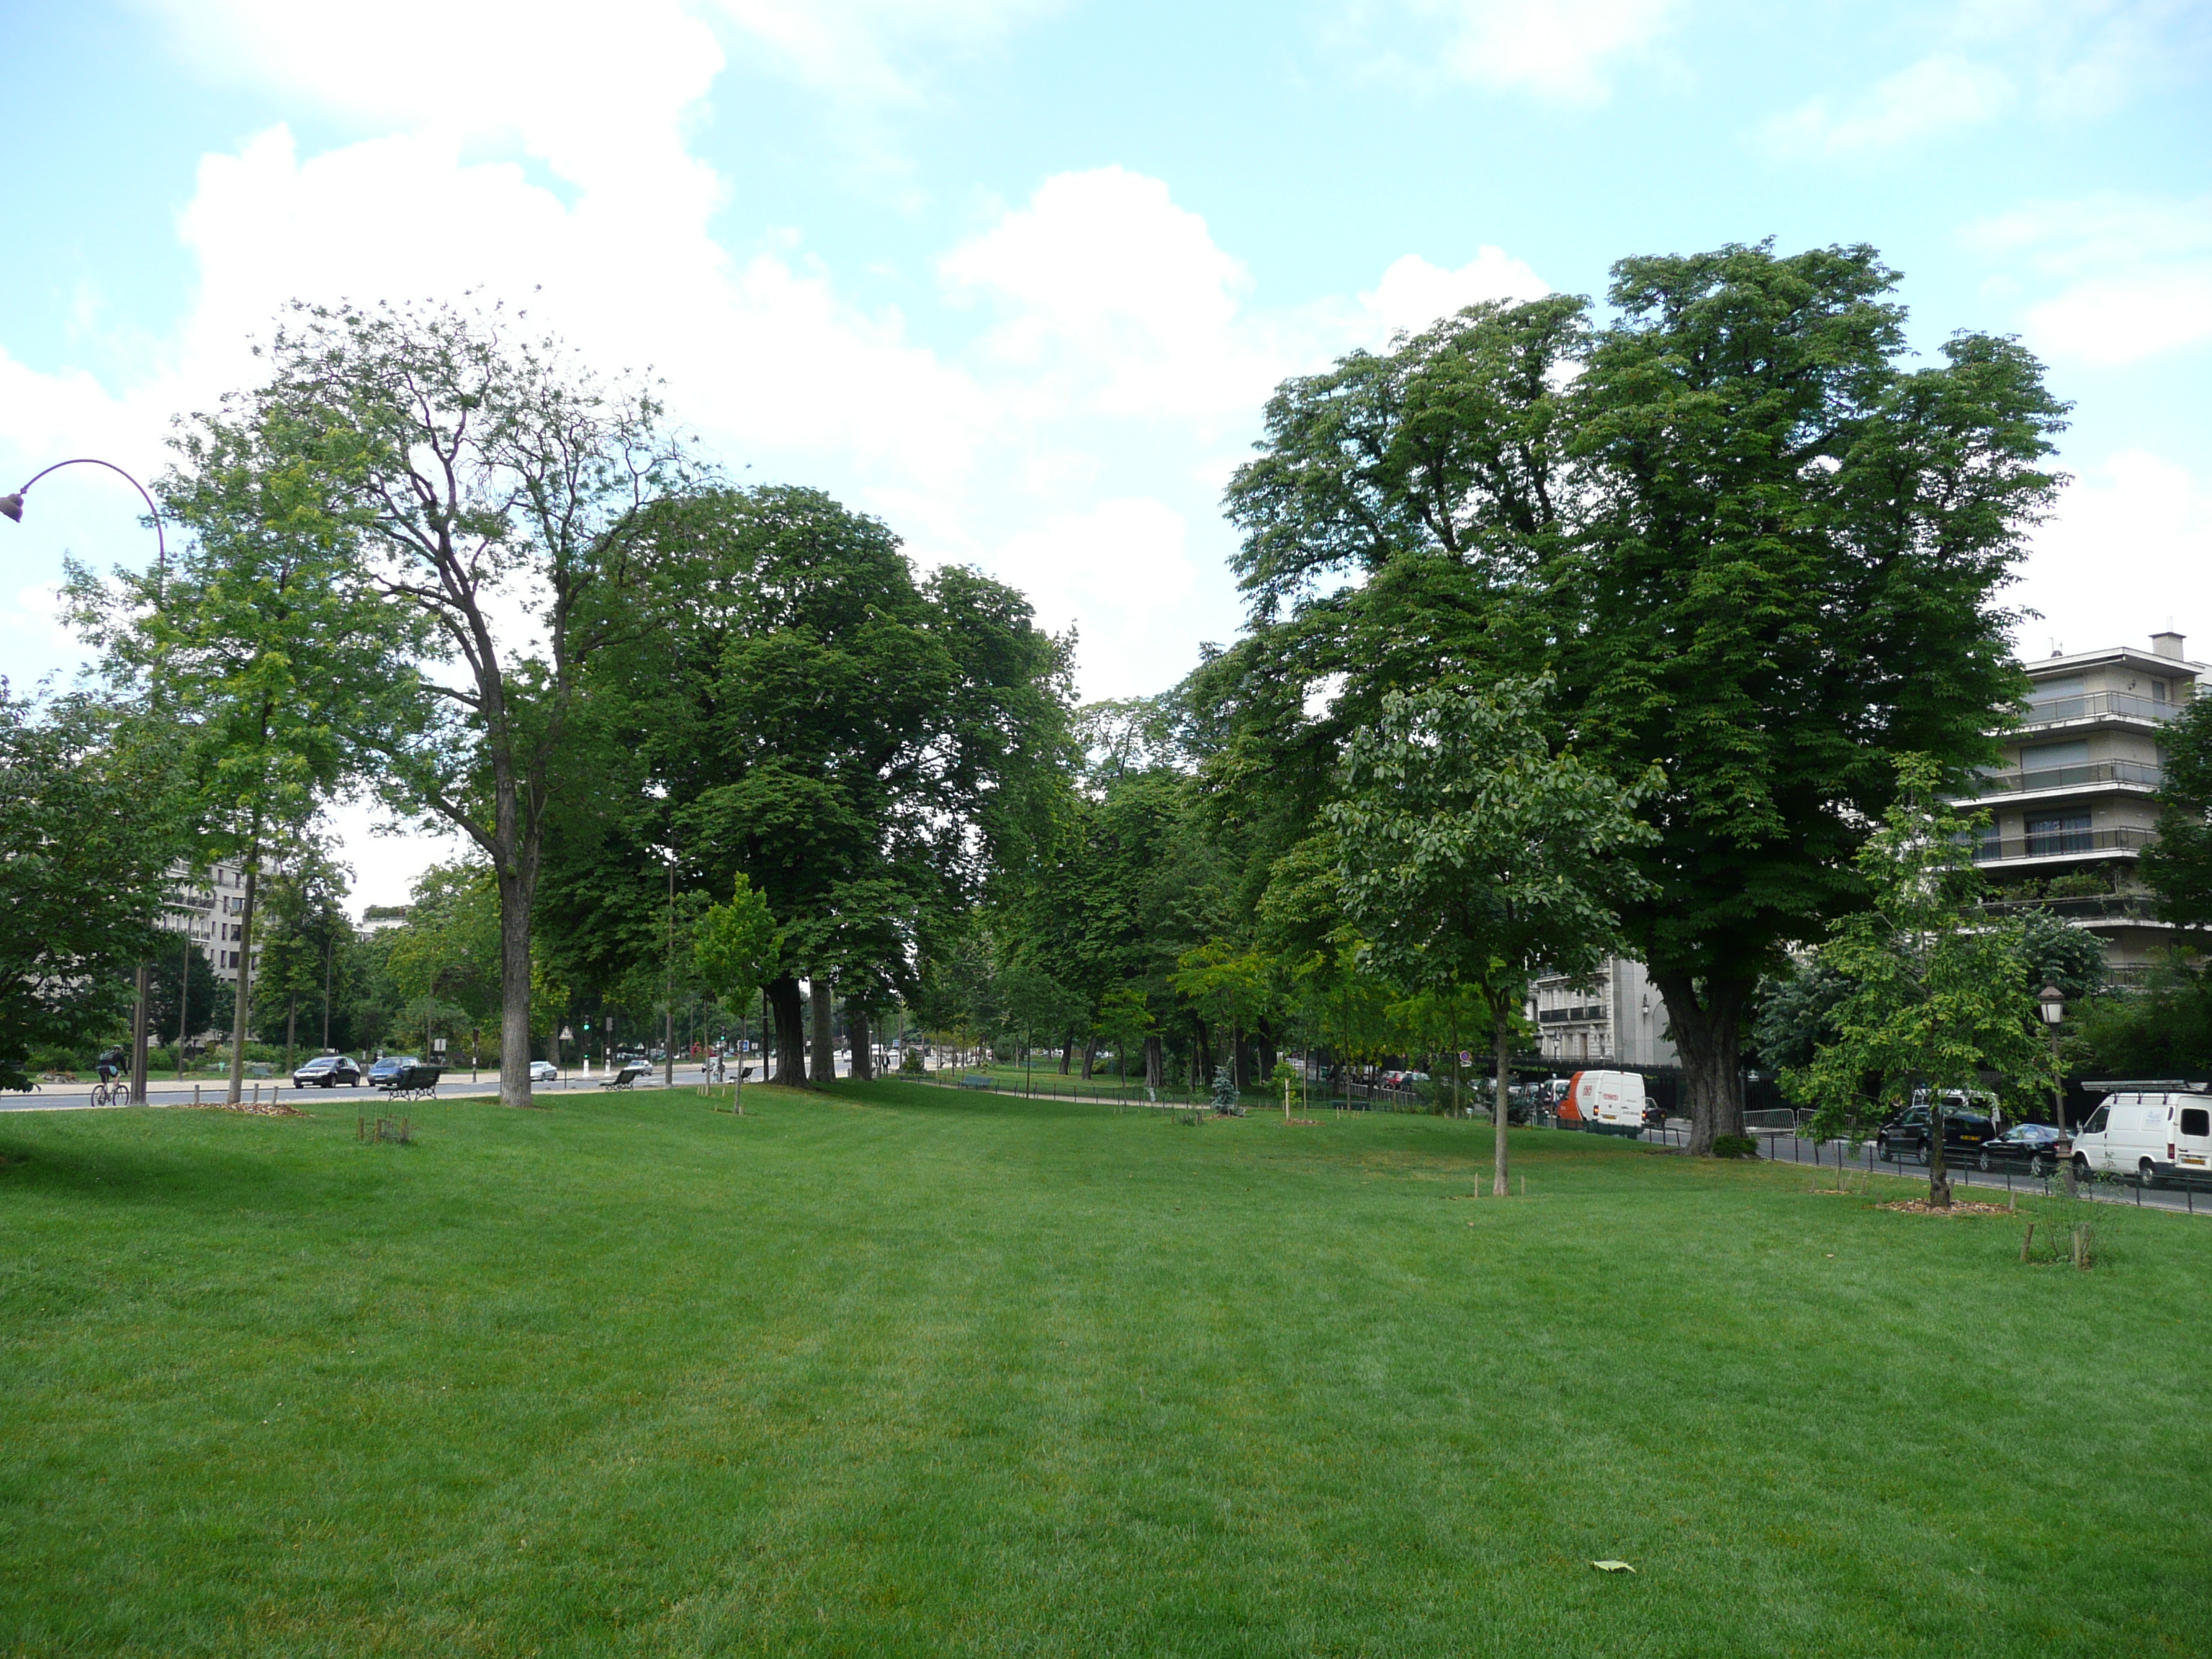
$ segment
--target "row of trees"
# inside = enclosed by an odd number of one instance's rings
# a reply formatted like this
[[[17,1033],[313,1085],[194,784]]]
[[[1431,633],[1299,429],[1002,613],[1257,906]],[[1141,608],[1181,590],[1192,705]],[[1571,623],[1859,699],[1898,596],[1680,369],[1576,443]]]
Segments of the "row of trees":
[[[507,1099],[554,1011],[769,1000],[783,1081],[821,1070],[836,1001],[864,1072],[871,1025],[901,1006],[944,1031],[1050,1040],[1088,1066],[1103,1042],[1164,1074],[1266,1073],[1286,1042],[1357,1055],[1485,1048],[1500,1097],[1528,978],[1632,951],[1662,990],[1700,1148],[1741,1127],[1741,1065],[1761,983],[1794,983],[1793,953],[1875,903],[1869,841],[1913,788],[1931,800],[1995,757],[1991,716],[2021,695],[2002,592],[2058,481],[2045,464],[2064,413],[2016,343],[1960,334],[1930,363],[1911,358],[1891,273],[1869,248],[1734,248],[1620,264],[1603,320],[1577,298],[1481,306],[1278,390],[1258,455],[1230,485],[1247,625],[1163,697],[1073,709],[1070,641],[1039,630],[1020,594],[966,568],[917,573],[887,527],[811,489],[732,487],[672,437],[647,387],[605,386],[501,311],[296,309],[267,348],[264,383],[185,424],[161,499],[191,536],[168,572],[73,579],[75,603],[114,677],[106,697],[15,715],[9,741],[102,745],[104,778],[162,781],[147,836],[245,865],[250,934],[266,869],[310,867],[322,805],[347,788],[370,790],[407,821],[459,830],[473,856],[425,895],[397,959],[431,1000],[495,998]],[[106,985],[146,944],[121,915],[99,972],[10,965],[11,983]],[[471,929],[467,988],[440,952]],[[59,961],[94,963],[86,941],[58,932]]]

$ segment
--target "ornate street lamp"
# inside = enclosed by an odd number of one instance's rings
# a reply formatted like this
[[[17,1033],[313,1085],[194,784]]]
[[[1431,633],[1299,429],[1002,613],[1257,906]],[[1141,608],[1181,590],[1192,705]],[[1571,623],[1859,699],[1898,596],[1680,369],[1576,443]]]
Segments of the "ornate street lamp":
[[[2053,1098],[2054,1126],[2062,1138],[2064,1134],[2063,1084],[2059,1073],[2059,1026],[2064,1014],[2064,995],[2055,985],[2046,985],[2038,996],[2039,1010],[2047,1029],[2053,1063]],[[2069,1196],[2073,1194],[2075,1184],[2071,1157],[2063,1159],[2063,1185]],[[2054,1160],[2060,1156],[2054,1142]]]
[[[130,483],[146,502],[157,539],[157,598],[166,586],[166,547],[159,509],[145,487],[132,475],[117,465],[96,457],[78,457],[56,463],[37,472],[13,494],[0,495],[0,514],[19,524],[22,521],[26,495],[35,483],[54,471],[76,465],[92,465],[112,471]],[[133,1103],[144,1104],[147,1099],[150,965],[142,960],[136,973],[131,1096]]]

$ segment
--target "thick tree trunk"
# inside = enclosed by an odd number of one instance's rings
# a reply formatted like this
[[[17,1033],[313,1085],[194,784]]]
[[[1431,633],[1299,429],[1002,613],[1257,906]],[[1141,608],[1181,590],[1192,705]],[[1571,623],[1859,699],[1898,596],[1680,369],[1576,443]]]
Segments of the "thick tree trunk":
[[[811,1073],[816,1085],[825,1085],[836,1079],[834,1042],[834,995],[830,980],[818,976],[810,979],[810,1006],[813,1037]]]
[[[1741,1065],[1741,1021],[1752,988],[1749,981],[1706,981],[1702,996],[1689,975],[1653,975],[1664,1002],[1672,1039],[1680,1056],[1692,1127],[1689,1151],[1694,1155],[1709,1155],[1717,1136],[1743,1133],[1745,1109]]]
[[[1144,1069],[1146,1087],[1156,1091],[1164,1085],[1164,1054],[1163,1041],[1158,1033],[1146,1035],[1144,1042]]]
[[[1949,1208],[1954,1200],[1946,1163],[1941,1100],[1932,1100],[1930,1111],[1927,1159],[1929,1176],[1928,1203],[1933,1208]]]
[[[1494,1143],[1492,1196],[1508,1196],[1509,1167],[1508,1141],[1510,1083],[1509,1055],[1511,1031],[1511,1011],[1502,997],[1493,999],[1493,1060],[1495,1071],[1493,1108],[1495,1132]]]
[[[865,1011],[848,1004],[847,1012],[848,1042],[852,1052],[851,1077],[855,1081],[872,1081],[873,1075],[872,1054],[872,1050],[873,1036],[871,1023]]]
[[[1098,1039],[1094,1036],[1085,1039],[1083,1050],[1081,1073],[1083,1079],[1089,1079],[1093,1076],[1098,1048]]]
[[[240,933],[231,1060],[227,1097],[229,1104],[239,1104],[242,1098],[245,1060],[243,1052],[246,1039],[251,991],[252,931],[254,927],[259,853],[257,826],[256,837],[247,854]]]
[[[1070,1074],[1074,1051],[1074,1037],[1072,1032],[1063,1036],[1060,1043],[1059,1070],[1060,1075],[1066,1076]]]
[[[533,1104],[530,1074],[532,977],[531,923],[535,881],[516,868],[514,860],[496,862],[500,916],[501,994],[499,1096],[501,1105],[527,1109]]]
[[[776,1069],[774,1081],[787,1087],[804,1087],[807,1082],[804,1014],[800,986],[795,976],[786,975],[770,982],[765,988],[774,1018]]]

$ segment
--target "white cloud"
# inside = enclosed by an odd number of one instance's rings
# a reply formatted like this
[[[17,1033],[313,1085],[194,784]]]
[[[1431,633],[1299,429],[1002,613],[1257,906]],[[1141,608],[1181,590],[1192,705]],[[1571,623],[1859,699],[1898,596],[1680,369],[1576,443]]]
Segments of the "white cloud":
[[[2106,193],[2075,200],[2037,203],[1968,227],[1964,238],[2003,267],[2006,287],[2031,295],[2023,308],[2024,331],[2031,345],[2043,355],[2103,366],[2127,363],[2212,339],[2212,196],[2178,202]]]
[[[1762,125],[1763,146],[1784,155],[1839,155],[1899,149],[1950,131],[1978,125],[2004,109],[2014,99],[2014,83],[2002,71],[1951,53],[1934,54],[1885,79],[1840,109],[1823,95]]]
[[[1359,295],[1360,306],[1376,329],[1384,335],[1417,331],[1471,305],[1487,301],[1525,301],[1540,298],[1551,291],[1529,265],[1494,246],[1480,246],[1474,258],[1454,270],[1438,267],[1419,255],[1404,255],[1387,267],[1376,288]]]
[[[1084,511],[1059,514],[1007,539],[992,562],[994,568],[1025,588],[1051,625],[1074,621],[1086,641],[1103,633],[1114,646],[1103,660],[1087,650],[1086,694],[1095,696],[1149,693],[1189,669],[1192,656],[1185,630],[1160,624],[1197,592],[1200,574],[1189,551],[1185,517],[1154,497],[1105,500]]]
[[[921,96],[921,82],[911,58],[924,49],[972,51],[994,44],[1017,27],[1058,10],[1057,0],[714,0],[719,10],[770,50],[787,73],[804,84],[845,97],[907,104]]]
[[[1396,0],[1395,9],[1407,13],[1436,36],[1430,48],[1416,55],[1394,54],[1386,61],[1391,69],[1426,81],[1440,76],[1495,89],[1522,91],[1556,102],[1588,104],[1603,100],[1611,92],[1610,72],[1615,61],[1650,49],[1664,33],[1676,8],[1672,0]],[[1360,23],[1370,9],[1361,8]]]
[[[2030,658],[2048,654],[2054,647],[2071,652],[2117,643],[2144,644],[2149,634],[2171,627],[2195,636],[2191,653],[2200,659],[2212,654],[2212,488],[2182,465],[2145,451],[2121,451],[2080,471],[2052,521],[2041,528],[2013,600],[2042,613],[2042,619],[2023,624],[2019,645]]]
[[[1202,217],[1175,204],[1164,181],[1110,167],[1049,178],[1026,204],[944,258],[939,269],[955,293],[984,299],[1000,316],[983,340],[989,358],[1005,367],[1048,377],[1107,412],[1126,416],[1206,416],[1254,408],[1279,376],[1280,358],[1239,320],[1253,279],[1242,263],[1217,246]]]
[[[1923,48],[1917,60],[1851,97],[1821,95],[1759,125],[1757,145],[1784,157],[1875,155],[1903,150],[1984,125],[2025,102],[2046,119],[2081,119],[2115,109],[2146,86],[2177,80],[2202,61],[2212,33],[2205,8],[2189,0],[1955,0],[1950,7],[1908,11],[1906,33]]]

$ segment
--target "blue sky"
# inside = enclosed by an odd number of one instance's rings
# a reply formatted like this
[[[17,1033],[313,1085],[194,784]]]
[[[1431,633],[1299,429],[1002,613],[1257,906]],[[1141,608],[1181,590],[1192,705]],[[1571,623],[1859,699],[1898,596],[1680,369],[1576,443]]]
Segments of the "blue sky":
[[[605,370],[652,367],[676,416],[733,471],[817,483],[890,520],[922,559],[969,559],[1025,587],[1053,626],[1078,625],[1089,695],[1158,690],[1238,623],[1217,501],[1274,382],[1476,298],[1558,289],[1601,295],[1613,258],[1773,236],[1781,246],[1870,240],[1901,270],[1919,344],[1966,326],[2021,333],[2078,408],[2063,459],[2078,479],[2025,572],[2026,650],[2137,640],[2170,622],[2212,647],[2212,422],[2196,389],[2212,364],[2212,7],[2102,0],[1766,5],[1692,0],[1320,0],[1262,6],[1025,0],[635,0],[621,7],[459,0],[342,7],[274,0],[36,6],[0,3],[10,88],[0,124],[10,198],[0,263],[0,478],[81,452],[158,471],[168,421],[251,378],[250,340],[288,297],[439,297],[472,287],[526,303]],[[65,550],[104,562],[143,556],[118,486],[81,468],[40,484],[24,527],[0,526],[0,629],[17,684],[76,659],[46,596]],[[398,897],[426,847],[366,839],[347,818],[363,900]]]

